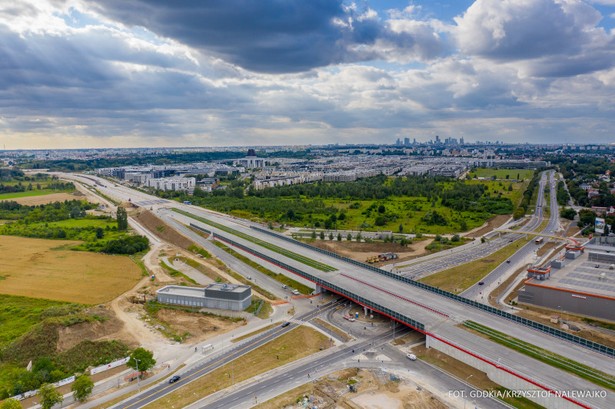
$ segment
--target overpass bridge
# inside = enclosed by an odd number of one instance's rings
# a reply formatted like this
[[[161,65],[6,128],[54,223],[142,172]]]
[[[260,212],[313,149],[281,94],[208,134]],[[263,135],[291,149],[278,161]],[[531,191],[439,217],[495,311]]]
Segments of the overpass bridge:
[[[503,311],[433,288],[359,262],[324,252],[291,239],[254,226],[250,227],[204,212],[198,216],[219,223],[234,230],[333,267],[334,271],[324,272],[256,244],[251,241],[190,217],[172,212],[166,214],[180,222],[213,233],[215,238],[311,281],[317,286],[351,299],[355,302],[425,334],[428,344],[444,345],[518,381],[507,384],[502,378],[498,382],[510,388],[528,388],[555,395],[564,391],[600,390],[596,385],[559,370],[481,337],[462,328],[463,321],[470,320],[544,348],[609,374],[615,374],[614,350],[598,345],[583,345],[571,335],[569,341],[555,336],[558,331],[548,327],[538,328],[540,324],[534,323]],[[609,393],[606,397],[578,398],[562,397],[538,402],[549,407],[615,407],[615,396]],[[564,402],[553,405],[556,400]],[[199,212],[194,207],[191,212]]]

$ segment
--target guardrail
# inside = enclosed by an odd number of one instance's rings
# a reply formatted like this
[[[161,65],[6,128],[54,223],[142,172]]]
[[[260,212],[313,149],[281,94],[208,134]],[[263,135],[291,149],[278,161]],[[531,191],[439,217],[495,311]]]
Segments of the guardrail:
[[[406,324],[424,333],[425,329],[424,324],[396,312],[378,304],[359,295],[351,292],[327,281],[285,263],[267,255],[250,248],[218,233],[214,233],[214,237],[219,240],[226,242],[232,245],[272,263],[314,283],[338,294],[352,299],[362,305],[385,314],[398,321]],[[190,223],[190,226],[211,235],[213,232],[205,228]]]
[[[407,278],[362,262],[347,258],[338,254],[303,243],[293,239],[259,227],[250,226],[252,229],[318,252],[369,270],[430,292],[438,294],[459,302],[529,327],[562,339],[575,343],[584,347],[604,354],[615,359],[615,349],[604,345],[566,332],[507,312],[485,304],[480,303],[435,287]]]

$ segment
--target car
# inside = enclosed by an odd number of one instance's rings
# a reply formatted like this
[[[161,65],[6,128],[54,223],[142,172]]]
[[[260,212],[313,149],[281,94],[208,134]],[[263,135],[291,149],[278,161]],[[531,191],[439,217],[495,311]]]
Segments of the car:
[[[290,325],[290,322],[286,321],[288,322],[284,322],[281,326],[283,328],[284,328]]]
[[[169,380],[169,384],[172,384],[180,380],[182,378],[178,375],[176,375],[172,376]]]
[[[507,260],[507,264],[508,262],[510,265],[511,261],[512,260]]]
[[[485,283],[482,281],[481,281],[477,284],[480,286],[484,285]]]
[[[298,290],[294,289],[292,292],[293,295],[298,295],[300,294]]]
[[[416,355],[409,353],[407,354],[406,355],[406,356],[409,360],[414,361],[417,359]]]
[[[282,289],[287,289],[288,288],[287,285],[282,285]]]

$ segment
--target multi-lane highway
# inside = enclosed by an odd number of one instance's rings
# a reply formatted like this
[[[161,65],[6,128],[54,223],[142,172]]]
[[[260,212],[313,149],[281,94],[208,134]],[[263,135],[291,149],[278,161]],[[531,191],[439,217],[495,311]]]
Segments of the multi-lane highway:
[[[251,229],[248,223],[207,210],[175,203],[157,203],[150,206],[155,212],[161,207],[177,207],[245,234],[262,240],[334,267],[337,271],[323,272],[237,236],[231,238],[237,242],[260,253],[307,273],[335,286],[370,300],[382,307],[425,324],[425,332],[478,356],[497,367],[531,380],[545,388],[560,391],[600,389],[595,385],[468,332],[458,326],[465,320],[472,320],[494,329],[554,351],[562,355],[607,373],[615,374],[614,360],[575,344],[569,343],[450,299],[401,282],[347,262]],[[160,199],[125,187],[112,185],[101,189],[106,194],[125,201],[129,198],[136,204]],[[577,398],[577,402],[588,407],[615,407],[615,396],[610,394],[605,397],[591,397]],[[223,237],[231,234],[190,218],[191,223],[199,224]],[[186,224],[186,217],[173,212],[173,218]],[[562,403],[561,398],[553,398]]]
[[[481,280],[482,285],[476,284],[461,293],[462,296],[479,301],[487,302],[488,300],[486,295],[502,281],[506,279],[507,274],[518,266],[523,265],[525,260],[537,250],[537,247],[533,240],[523,246],[506,261],[500,265]],[[549,204],[550,215],[548,224],[542,229],[540,233],[546,235],[552,235],[559,229],[559,209],[557,204],[556,191],[556,185],[553,171],[543,172],[539,185],[535,216],[529,224],[520,230],[530,232],[538,228],[544,219],[544,206],[546,205],[544,191],[546,186],[549,186],[550,192],[550,199]],[[524,235],[510,233],[503,236],[511,240],[515,240]]]

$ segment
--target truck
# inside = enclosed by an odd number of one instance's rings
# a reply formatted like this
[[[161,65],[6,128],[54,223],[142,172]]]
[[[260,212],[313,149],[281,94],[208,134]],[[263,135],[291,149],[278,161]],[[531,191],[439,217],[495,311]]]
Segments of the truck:
[[[543,237],[537,237],[535,240],[535,244],[538,244],[536,245],[543,243],[544,239]]]

